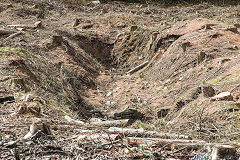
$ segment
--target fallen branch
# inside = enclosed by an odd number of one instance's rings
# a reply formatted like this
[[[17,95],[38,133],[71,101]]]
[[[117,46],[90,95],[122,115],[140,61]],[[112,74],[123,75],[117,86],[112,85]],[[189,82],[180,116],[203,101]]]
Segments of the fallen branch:
[[[176,134],[166,133],[160,133],[156,131],[147,131],[142,128],[140,129],[123,128],[114,127],[110,127],[107,131],[109,133],[114,133],[123,134],[125,136],[129,136],[146,137],[154,137],[171,138],[175,138],[188,139],[192,139],[189,136]]]
[[[235,148],[240,148],[240,143],[231,142],[225,143],[208,143],[204,141],[196,140],[188,140],[174,139],[170,139],[152,138],[146,138],[132,137],[128,137],[123,139],[124,142],[129,144],[132,145],[145,146],[149,146],[159,144],[164,145],[168,144],[169,145],[173,145],[177,148],[188,146],[186,147],[191,148],[200,148],[206,146],[212,147],[217,146],[221,146],[226,145],[231,146]]]
[[[66,115],[66,116],[63,117],[69,122],[75,123],[81,125],[85,124],[84,123],[84,122],[79,120],[75,120],[70,117]]]
[[[128,74],[132,74],[145,67],[149,62],[148,60],[143,63],[135,67],[127,72],[125,73]]]
[[[109,126],[107,127],[118,126],[125,126],[128,122],[130,120],[126,119],[122,119],[124,120],[118,120],[106,121],[102,121],[90,122],[91,125],[102,126],[106,127]]]
[[[17,28],[30,29],[41,28],[42,26],[42,22],[40,21],[35,22],[33,25],[20,24],[12,25],[7,25],[7,27],[13,28]]]
[[[150,146],[155,144],[159,144],[163,145],[167,144],[171,145],[172,144],[182,146],[180,147],[187,146],[194,146],[198,145],[203,146],[208,143],[204,142],[206,141],[190,140],[173,139],[169,139],[153,138],[146,138],[132,137],[131,137],[124,138],[123,142],[127,143],[131,145],[144,146]]]
[[[101,142],[106,141],[114,141],[118,139],[119,135],[117,134],[109,134],[111,135],[107,134],[94,134],[90,135],[80,135],[77,139],[78,141],[87,140],[92,141],[92,140]]]

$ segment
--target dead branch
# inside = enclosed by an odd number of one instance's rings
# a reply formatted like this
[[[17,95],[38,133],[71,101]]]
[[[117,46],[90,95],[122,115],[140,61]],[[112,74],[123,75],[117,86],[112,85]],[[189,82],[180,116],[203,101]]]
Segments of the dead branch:
[[[145,67],[149,62],[148,60],[143,63],[135,67],[127,72],[125,73],[128,74],[132,74]]]
[[[75,120],[70,117],[66,115],[66,116],[63,117],[69,122],[75,123],[81,125],[85,124],[84,123],[84,122],[79,120]]]
[[[77,138],[78,142],[80,140],[91,140],[89,141],[96,140],[101,142],[106,141],[113,141],[118,139],[119,135],[117,134],[109,134],[111,135],[107,134],[93,134],[91,135],[81,135]]]
[[[91,125],[102,126],[106,126],[104,127],[110,126],[108,127],[117,126],[124,126],[128,123],[129,119],[124,119],[122,120],[116,120],[108,121],[104,121],[90,122]]]
[[[168,144],[172,144],[177,145],[182,147],[185,146],[203,146],[207,144],[205,141],[193,140],[189,140],[173,139],[169,139],[153,138],[148,138],[132,137],[131,137],[124,138],[123,142],[130,144],[130,145],[145,146],[150,146],[155,144],[159,144],[163,145]]]
[[[227,146],[225,145],[230,146],[234,148],[240,148],[240,143],[231,142],[225,143],[208,143],[204,141],[196,140],[191,140],[173,139],[169,139],[151,138],[146,138],[132,137],[128,137],[123,139],[123,142],[131,145],[144,146],[149,146],[157,144],[166,145],[166,144],[173,145],[177,148],[183,147],[187,146],[189,148],[193,148],[197,149],[203,147],[209,146],[210,147]]]
[[[35,23],[30,25],[26,24],[21,24],[11,25],[7,25],[7,27],[13,28],[17,28],[30,29],[41,28],[42,26],[42,22],[40,21],[39,21],[35,22]]]
[[[173,138],[177,138],[188,139],[192,139],[189,136],[176,134],[166,133],[160,133],[156,131],[145,131],[145,130],[141,128],[141,129],[122,128],[115,127],[111,127],[106,131],[109,133],[115,133],[122,134],[126,136],[130,136],[147,137],[156,137]]]

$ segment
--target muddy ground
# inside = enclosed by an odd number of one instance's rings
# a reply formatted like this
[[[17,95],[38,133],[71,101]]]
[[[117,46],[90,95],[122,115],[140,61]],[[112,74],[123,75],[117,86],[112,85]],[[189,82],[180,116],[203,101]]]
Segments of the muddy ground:
[[[158,4],[129,4],[114,2],[104,4],[96,2],[88,2],[71,4],[58,1],[20,1],[0,0],[0,112],[0,159],[145,159],[189,159],[199,154],[214,143],[223,144],[230,144],[235,150],[230,155],[224,152],[220,159],[238,159],[239,146],[240,94],[240,66],[239,62],[240,34],[240,5],[217,6],[208,4],[184,5],[165,7]],[[123,133],[110,133],[109,128],[114,126],[125,128],[138,129],[136,134],[130,135]],[[176,138],[180,140],[191,139],[191,143],[197,143],[194,148],[188,143],[182,146],[173,142],[159,142],[159,139],[169,140]],[[214,96],[227,91],[230,96],[215,99]],[[130,142],[133,137],[145,138],[145,142]],[[130,72],[133,68],[142,64],[146,64],[137,70]],[[121,124],[104,124],[111,121]],[[207,145],[198,145],[203,140]],[[169,134],[179,135],[172,138]],[[26,137],[29,132],[31,137]],[[37,126],[35,131],[33,126]]]

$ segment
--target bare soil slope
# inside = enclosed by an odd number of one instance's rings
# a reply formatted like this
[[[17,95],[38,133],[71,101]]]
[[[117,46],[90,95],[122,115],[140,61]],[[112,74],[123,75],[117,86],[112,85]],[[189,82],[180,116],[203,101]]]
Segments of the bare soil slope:
[[[240,111],[239,105],[240,89],[239,85],[240,79],[239,49],[240,45],[239,6],[213,6],[206,4],[187,6],[177,6],[166,8],[153,4],[124,4],[116,2],[105,4],[94,2],[71,4],[52,1],[7,1],[0,2],[0,120],[0,159],[45,159],[49,158],[64,159],[115,159],[131,159],[135,158],[160,159],[172,158],[179,159],[188,159],[195,156],[208,146],[213,147],[215,143],[230,144],[231,154],[230,159],[237,159],[237,151],[239,147]],[[134,133],[112,131],[112,126],[135,129]],[[132,74],[127,74],[128,70],[148,61],[145,66]],[[229,92],[230,96],[222,98],[213,98],[221,92]],[[223,159],[230,155],[224,152],[223,156],[218,156]]]

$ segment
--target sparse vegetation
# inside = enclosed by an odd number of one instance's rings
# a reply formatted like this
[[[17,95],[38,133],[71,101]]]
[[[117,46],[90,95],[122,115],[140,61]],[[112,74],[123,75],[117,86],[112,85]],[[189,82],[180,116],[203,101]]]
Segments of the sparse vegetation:
[[[211,148],[217,143],[222,145],[228,143],[238,146],[240,125],[239,84],[239,22],[240,14],[239,5],[229,5],[238,1],[190,0],[161,0],[99,1],[67,0],[45,1],[28,0],[23,2],[6,0],[4,4],[0,4],[0,62],[0,120],[0,159],[42,159],[46,158],[69,159],[110,159],[116,156],[120,159],[189,159],[199,154],[206,149],[205,144]],[[209,97],[203,94],[203,87],[211,86],[214,93]],[[230,99],[214,98],[221,92],[230,93]],[[140,70],[126,74],[126,72],[144,63],[148,64]],[[31,138],[25,139],[26,134],[32,131],[36,123],[39,132],[31,133]],[[31,27],[37,20],[41,20],[42,27]],[[45,129],[40,129],[39,121],[44,121]],[[52,136],[48,134],[47,127],[52,131]],[[11,23],[20,27],[10,27]]]

